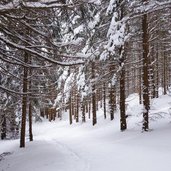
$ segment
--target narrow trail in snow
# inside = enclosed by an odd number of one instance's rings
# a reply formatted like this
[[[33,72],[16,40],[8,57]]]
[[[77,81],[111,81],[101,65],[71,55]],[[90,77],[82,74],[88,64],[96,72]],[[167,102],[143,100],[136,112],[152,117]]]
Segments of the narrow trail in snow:
[[[46,170],[54,171],[58,170],[59,171],[89,171],[89,163],[85,160],[73,150],[66,145],[61,142],[54,140],[48,140],[42,139],[44,140],[36,140],[32,143],[28,142],[27,146],[25,149],[21,149],[17,148],[11,155],[7,156],[0,161],[0,171],[41,171],[48,171]],[[19,164],[22,163],[22,165]]]
[[[128,130],[124,132],[119,132],[119,117],[116,116],[114,121],[107,120],[103,120],[103,110],[98,115],[98,124],[92,128],[91,124],[91,120],[87,120],[87,122],[83,124],[74,124],[70,126],[66,121],[57,121],[49,123],[48,121],[44,120],[45,122],[33,124],[34,138],[34,142],[26,142],[26,149],[19,149],[18,140],[13,142],[0,142],[0,154],[7,151],[14,152],[10,155],[2,156],[3,160],[0,161],[0,171],[115,171],[122,171],[126,170],[130,171],[134,170],[143,171],[153,171],[151,170],[159,171],[163,170],[166,171],[170,171],[171,165],[170,159],[171,157],[171,139],[170,132],[171,128],[170,119],[170,104],[171,98],[167,96],[162,97],[153,102],[153,107],[151,111],[152,120],[150,120],[150,127],[155,131],[141,133],[142,119],[142,108],[132,100],[129,109],[131,116],[127,118],[128,126]]]
[[[61,151],[68,156],[72,156],[74,159],[74,160],[78,162],[80,166],[79,169],[79,171],[80,171],[81,168],[81,171],[89,171],[90,169],[90,164],[77,153],[71,148],[67,145],[54,139],[52,141],[53,145],[55,145],[55,148],[60,149],[60,151]],[[50,142],[49,140],[48,142]]]

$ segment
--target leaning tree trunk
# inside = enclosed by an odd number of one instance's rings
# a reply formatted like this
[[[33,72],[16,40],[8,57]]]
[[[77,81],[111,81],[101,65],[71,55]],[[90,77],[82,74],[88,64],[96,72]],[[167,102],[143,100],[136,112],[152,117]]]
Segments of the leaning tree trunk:
[[[149,40],[148,33],[148,27],[147,14],[144,14],[142,20],[142,28],[143,34],[142,32],[143,48],[143,77],[142,75],[143,83],[143,88],[142,86],[143,94],[143,108],[144,106],[143,115],[143,128],[142,126],[143,131],[148,131],[149,127],[149,111],[150,107],[149,96],[149,78],[148,80],[149,72],[149,61],[148,57],[149,51],[149,47],[148,38]],[[143,0],[143,2],[145,2],[148,0]]]

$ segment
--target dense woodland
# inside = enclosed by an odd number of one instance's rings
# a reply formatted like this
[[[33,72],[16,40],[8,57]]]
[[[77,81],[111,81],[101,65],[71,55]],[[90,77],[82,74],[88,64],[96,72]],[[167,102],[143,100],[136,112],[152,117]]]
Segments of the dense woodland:
[[[115,119],[115,115],[116,111],[120,111],[120,130],[123,131],[127,129],[127,125],[126,118],[129,117],[126,112],[127,104],[125,100],[131,93],[138,93],[140,98],[139,102],[144,108],[142,116],[142,131],[149,131],[149,117],[150,103],[151,99],[159,97],[159,87],[163,88],[163,94],[167,94],[171,81],[171,0],[74,0],[0,0],[0,121],[1,139],[20,137],[20,147],[25,147],[25,143],[26,121],[29,125],[29,137],[31,142],[33,140],[32,125],[32,120],[37,121],[41,121],[41,117],[45,117],[51,121],[57,118],[62,118],[64,112],[68,111],[69,119],[69,124],[76,122],[86,122],[87,117],[92,119],[92,125],[99,124],[96,116],[99,108],[103,108],[104,112],[104,119]]]

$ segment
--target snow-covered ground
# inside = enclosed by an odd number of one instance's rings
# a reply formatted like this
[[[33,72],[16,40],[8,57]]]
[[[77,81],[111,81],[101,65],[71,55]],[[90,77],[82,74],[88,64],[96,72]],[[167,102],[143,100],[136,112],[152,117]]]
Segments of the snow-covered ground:
[[[40,123],[35,123],[33,127],[34,137],[34,142],[29,142],[27,138],[26,148],[22,149],[19,148],[19,140],[4,141],[0,141],[0,154],[6,152],[10,152],[12,153],[0,158],[0,171],[115,171],[113,170],[120,171],[170,171],[171,169],[171,120],[170,112],[171,104],[171,96],[161,96],[157,99],[152,100],[151,104],[152,104],[150,115],[150,125],[151,131],[142,133],[141,129],[142,123],[142,107],[138,103],[138,97],[135,93],[127,99],[128,106],[127,107],[127,111],[130,116],[127,118],[128,124],[128,130],[120,133],[119,126],[119,117],[117,113],[114,121],[110,121],[109,116],[105,121],[103,118],[102,110],[98,112],[98,124],[93,127],[90,119],[85,123],[75,123],[69,126],[67,118],[61,121],[55,121],[51,123],[47,121]]]

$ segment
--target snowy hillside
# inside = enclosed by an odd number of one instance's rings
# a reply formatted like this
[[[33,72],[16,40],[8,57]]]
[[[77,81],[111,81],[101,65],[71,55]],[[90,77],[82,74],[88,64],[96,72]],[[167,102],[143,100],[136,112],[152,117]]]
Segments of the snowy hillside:
[[[98,113],[98,124],[93,127],[90,119],[85,123],[81,123],[69,125],[67,117],[61,121],[58,120],[51,123],[45,120],[41,123],[35,123],[33,126],[34,140],[32,143],[27,140],[26,147],[27,148],[19,149],[19,140],[4,141],[0,141],[0,171],[115,171],[113,170],[120,171],[171,171],[171,164],[170,160],[171,156],[171,110],[170,112],[171,104],[171,97],[167,95],[158,98],[151,101],[150,122],[150,127],[151,131],[147,132],[141,132],[142,122],[142,108],[138,103],[138,97],[136,93],[127,99],[128,106],[127,107],[127,112],[130,116],[127,118],[128,126],[128,130],[120,133],[119,126],[119,117],[117,113],[115,116],[115,120],[110,122],[109,116],[105,121],[103,118],[103,113],[102,111]]]

